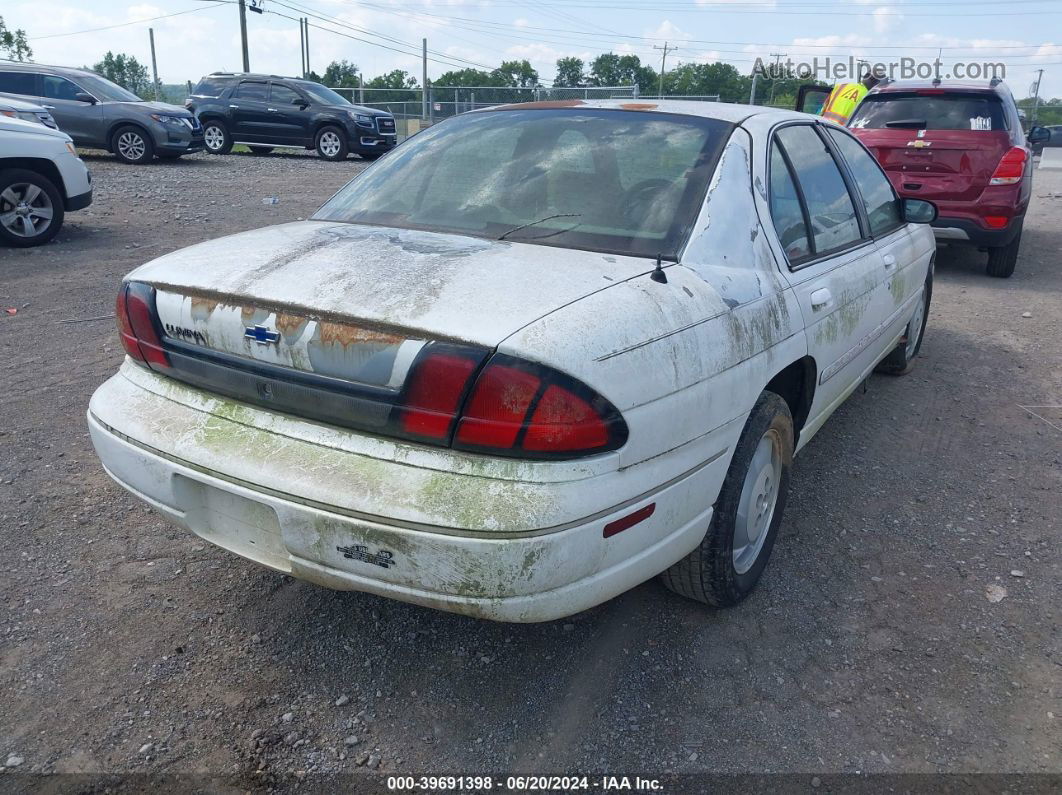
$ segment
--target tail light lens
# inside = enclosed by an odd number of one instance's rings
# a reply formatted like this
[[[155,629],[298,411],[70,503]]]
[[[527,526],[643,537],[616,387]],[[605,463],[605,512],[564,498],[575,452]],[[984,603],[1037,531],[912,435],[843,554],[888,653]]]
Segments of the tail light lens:
[[[553,369],[497,353],[487,364],[479,376],[461,415],[453,443],[453,448],[528,458],[554,458],[584,456],[616,449],[627,440],[627,427],[617,409],[604,398],[577,381]]]
[[[1028,155],[1027,149],[1020,147],[1013,147],[1002,158],[990,180],[990,185],[1010,185],[1019,183],[1023,176]]]
[[[434,345],[428,347],[428,352],[420,360],[411,373],[402,408],[400,421],[402,429],[409,436],[431,441],[448,443],[463,399],[471,377],[482,361],[482,355],[477,357]]]
[[[128,355],[136,361],[153,368],[157,367],[168,368],[170,363],[157,331],[155,317],[155,300],[154,289],[146,284],[133,282],[122,285],[116,303],[116,318],[121,342]]]

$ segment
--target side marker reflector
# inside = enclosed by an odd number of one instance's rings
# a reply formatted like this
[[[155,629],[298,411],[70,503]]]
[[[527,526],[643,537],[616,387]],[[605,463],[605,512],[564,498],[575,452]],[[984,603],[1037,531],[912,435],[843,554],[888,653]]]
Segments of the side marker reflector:
[[[608,538],[617,534],[649,518],[655,511],[655,503],[652,503],[626,516],[612,522],[606,525],[603,530],[603,537]]]

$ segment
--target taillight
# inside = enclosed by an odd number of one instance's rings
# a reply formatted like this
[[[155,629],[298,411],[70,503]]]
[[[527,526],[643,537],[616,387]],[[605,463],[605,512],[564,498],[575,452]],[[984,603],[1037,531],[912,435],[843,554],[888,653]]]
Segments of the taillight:
[[[627,439],[627,427],[616,408],[604,398],[570,377],[550,368],[499,354],[492,358],[480,374],[462,412],[453,443],[453,448],[526,458],[555,458],[587,455],[618,449]]]
[[[448,442],[463,398],[472,375],[482,361],[482,356],[478,357],[432,344],[413,369],[402,406],[401,425],[404,432],[412,436],[434,441]]]
[[[1027,149],[1020,147],[1013,147],[1002,158],[990,180],[990,185],[1011,185],[1020,182],[1023,176],[1028,155]]]
[[[132,282],[121,287],[116,304],[116,316],[120,338],[124,348],[131,358],[139,362],[161,367],[168,368],[170,363],[159,337],[155,321],[155,301],[154,288],[142,283]]]

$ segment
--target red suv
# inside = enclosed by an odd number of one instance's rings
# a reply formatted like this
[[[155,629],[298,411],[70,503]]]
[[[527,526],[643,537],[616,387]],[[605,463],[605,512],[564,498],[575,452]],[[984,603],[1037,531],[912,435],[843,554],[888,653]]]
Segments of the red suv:
[[[989,253],[987,272],[995,277],[1009,277],[1015,270],[1024,217],[1031,193],[1033,159],[1030,145],[1039,141],[1044,128],[1034,128],[1025,136],[1012,94],[1003,82],[946,82],[938,81],[886,81],[868,92],[847,125],[874,154],[901,196],[930,200],[939,208],[939,217],[933,224],[938,241],[970,243]]]

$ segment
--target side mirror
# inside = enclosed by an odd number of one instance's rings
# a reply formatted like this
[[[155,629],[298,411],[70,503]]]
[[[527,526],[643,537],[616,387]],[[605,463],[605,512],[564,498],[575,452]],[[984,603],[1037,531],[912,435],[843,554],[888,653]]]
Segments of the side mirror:
[[[74,99],[78,101],[94,105],[97,101],[95,97],[85,92],[79,92],[75,94]]]
[[[1037,144],[1044,143],[1051,139],[1052,135],[1051,131],[1042,126],[1034,126],[1029,131],[1027,135],[1027,141],[1031,144]]]
[[[936,205],[931,202],[923,200],[906,198],[902,200],[903,221],[910,223],[927,224],[931,223],[937,219],[938,213]]]
[[[309,103],[307,103],[303,98],[299,97],[292,100],[291,104],[303,108],[307,107]]]

